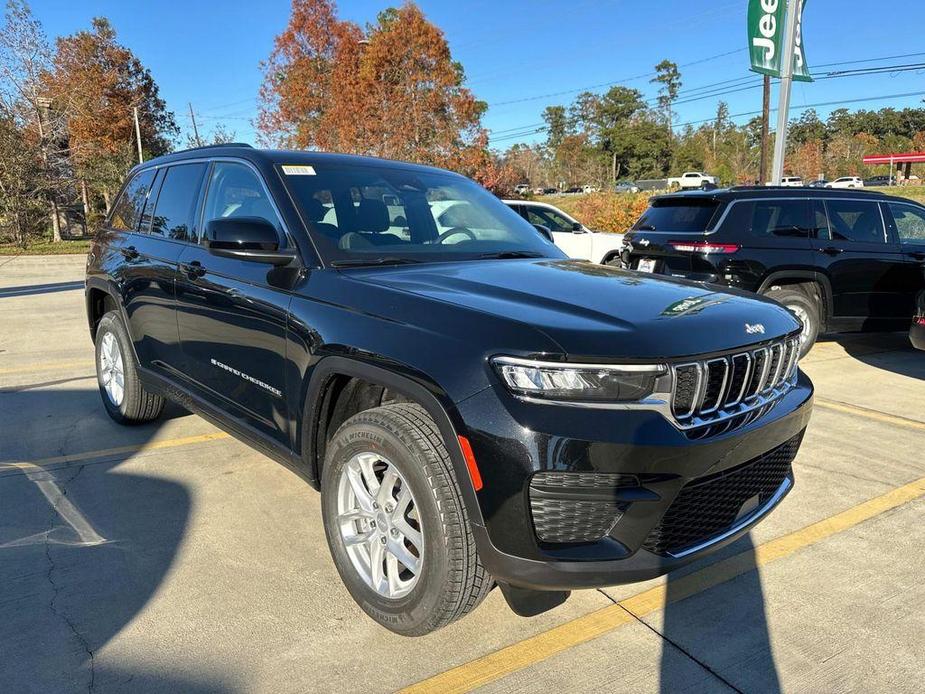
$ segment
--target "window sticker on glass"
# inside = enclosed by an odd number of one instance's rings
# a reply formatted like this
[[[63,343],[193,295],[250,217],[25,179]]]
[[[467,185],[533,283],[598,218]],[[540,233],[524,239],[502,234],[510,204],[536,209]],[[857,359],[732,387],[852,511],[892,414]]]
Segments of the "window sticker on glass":
[[[311,176],[315,175],[315,171],[313,167],[309,165],[283,165],[282,168],[283,172],[287,175],[307,175]]]

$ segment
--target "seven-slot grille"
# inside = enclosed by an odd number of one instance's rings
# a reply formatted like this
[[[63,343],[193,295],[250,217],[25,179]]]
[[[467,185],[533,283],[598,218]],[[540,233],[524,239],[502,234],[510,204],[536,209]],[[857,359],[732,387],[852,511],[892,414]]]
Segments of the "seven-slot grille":
[[[794,337],[749,350],[698,361],[679,364],[672,367],[674,382],[671,406],[673,415],[682,426],[699,425],[734,415],[765,402],[779,394],[781,387],[787,383],[795,368],[799,353],[799,339]]]

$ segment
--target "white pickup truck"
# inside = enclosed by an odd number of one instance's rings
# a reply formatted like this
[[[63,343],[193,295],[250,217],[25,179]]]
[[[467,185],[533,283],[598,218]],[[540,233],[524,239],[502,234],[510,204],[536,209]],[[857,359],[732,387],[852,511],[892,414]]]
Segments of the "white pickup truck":
[[[706,185],[716,185],[717,182],[715,177],[701,172],[684,172],[680,177],[670,178],[667,179],[668,188],[677,187],[684,189],[702,188]]]

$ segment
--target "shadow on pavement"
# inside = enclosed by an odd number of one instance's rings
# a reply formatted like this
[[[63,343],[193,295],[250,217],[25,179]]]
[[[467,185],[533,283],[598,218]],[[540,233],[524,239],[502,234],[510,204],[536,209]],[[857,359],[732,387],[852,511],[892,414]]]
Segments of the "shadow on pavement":
[[[678,579],[702,567],[699,561],[691,567],[669,575],[662,633],[664,638],[660,672],[660,690],[665,693],[693,689],[721,690],[734,689],[747,692],[780,692],[780,682],[772,651],[760,574],[757,567],[733,580],[684,599],[677,586]],[[746,552],[754,562],[754,546],[750,533],[729,547],[720,556]],[[694,686],[690,679],[690,658],[696,660],[704,671],[703,687]]]
[[[870,366],[920,380],[925,380],[925,354],[911,346],[907,333],[883,333],[879,334],[836,336],[829,340],[842,346],[846,353],[861,362]]]
[[[216,691],[220,689],[207,683],[178,680],[175,671],[156,675],[106,670],[93,661],[97,653],[138,614],[158,588],[171,565],[185,533],[190,512],[190,495],[183,485],[168,480],[119,471],[122,460],[36,466],[28,460],[115,446],[143,444],[156,433],[159,423],[131,428],[119,427],[104,414],[94,382],[92,390],[58,390],[0,392],[3,434],[0,442],[0,518],[0,682],[4,691],[73,691],[90,687],[139,689],[154,684],[177,691]]]
[[[28,296],[42,294],[76,290],[84,288],[84,280],[74,281],[54,283],[5,287],[0,288],[0,299],[5,298]]]

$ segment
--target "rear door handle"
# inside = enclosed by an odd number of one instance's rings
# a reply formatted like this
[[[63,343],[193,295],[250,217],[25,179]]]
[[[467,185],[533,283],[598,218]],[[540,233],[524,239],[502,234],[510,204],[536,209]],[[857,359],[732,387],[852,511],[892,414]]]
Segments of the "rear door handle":
[[[188,274],[190,278],[196,278],[204,276],[206,273],[206,269],[199,260],[195,260],[184,264],[182,266],[183,271]]]
[[[843,252],[843,249],[831,246],[819,249],[819,251],[826,254],[830,256],[835,256]]]
[[[907,255],[912,258],[918,261],[925,261],[925,252],[915,251],[907,253]]]
[[[138,258],[140,254],[134,246],[130,246],[120,249],[124,257],[129,260],[133,260]]]

